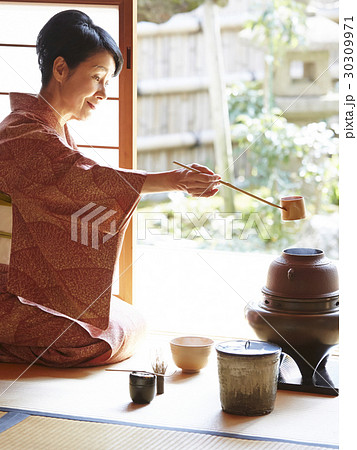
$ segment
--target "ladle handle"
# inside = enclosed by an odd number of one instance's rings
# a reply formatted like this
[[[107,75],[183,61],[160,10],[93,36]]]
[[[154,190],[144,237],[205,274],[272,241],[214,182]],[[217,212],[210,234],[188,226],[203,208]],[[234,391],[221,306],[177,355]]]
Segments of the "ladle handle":
[[[253,194],[239,188],[228,182],[221,180],[219,182],[224,185],[238,191],[251,197],[255,199],[265,203],[271,206],[284,210],[286,210],[284,207],[277,205],[259,197]],[[185,165],[176,161],[173,161],[173,163],[187,169],[198,173],[202,173],[201,171]]]

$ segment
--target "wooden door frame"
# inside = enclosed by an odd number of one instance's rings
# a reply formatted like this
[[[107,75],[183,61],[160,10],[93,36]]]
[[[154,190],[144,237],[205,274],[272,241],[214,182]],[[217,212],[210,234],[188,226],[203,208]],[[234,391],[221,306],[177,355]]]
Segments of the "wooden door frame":
[[[119,166],[128,169],[136,169],[136,119],[137,107],[136,42],[137,0],[20,0],[0,0],[0,3],[21,3],[44,4],[69,4],[99,6],[117,6],[119,10],[119,32],[118,41],[124,60],[123,67],[119,78]],[[134,239],[133,226],[133,220],[131,220],[128,226],[122,248],[119,263],[119,297],[129,303],[133,304],[133,272],[132,268],[133,262]]]
[[[122,71],[119,77],[119,146],[120,150],[119,157],[119,163],[120,167],[128,169],[134,169],[137,165],[136,138],[137,132],[137,67],[136,61],[137,35],[137,0],[122,0],[119,12],[119,42],[123,53],[124,63]],[[134,230],[135,217],[130,222],[126,232],[120,256],[119,265],[119,297],[123,300],[131,304],[133,303],[134,290],[133,269],[134,258],[133,258],[135,241]]]

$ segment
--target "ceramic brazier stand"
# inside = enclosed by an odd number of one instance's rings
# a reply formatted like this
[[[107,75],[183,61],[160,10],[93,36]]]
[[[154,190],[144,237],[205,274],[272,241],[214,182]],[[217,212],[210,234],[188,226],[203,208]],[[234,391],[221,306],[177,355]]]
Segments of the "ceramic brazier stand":
[[[283,358],[281,366],[280,388],[337,395],[338,390],[326,367],[329,352],[332,347],[338,343],[339,335],[339,285],[337,269],[333,263],[327,258],[322,250],[309,248],[291,248],[283,251],[281,255],[271,263],[268,272],[266,285],[262,289],[262,299],[256,304],[249,304],[245,311],[248,322],[260,339],[274,343],[280,346],[283,352],[293,358],[301,372],[301,380],[295,385],[289,386],[288,382],[284,388],[283,371]]]

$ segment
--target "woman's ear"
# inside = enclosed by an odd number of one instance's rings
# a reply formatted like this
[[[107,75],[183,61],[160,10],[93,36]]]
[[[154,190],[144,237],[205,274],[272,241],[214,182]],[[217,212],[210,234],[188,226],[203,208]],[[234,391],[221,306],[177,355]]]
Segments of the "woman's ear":
[[[54,79],[60,83],[66,79],[69,72],[69,69],[67,64],[63,57],[59,56],[54,60],[53,65],[53,75]]]

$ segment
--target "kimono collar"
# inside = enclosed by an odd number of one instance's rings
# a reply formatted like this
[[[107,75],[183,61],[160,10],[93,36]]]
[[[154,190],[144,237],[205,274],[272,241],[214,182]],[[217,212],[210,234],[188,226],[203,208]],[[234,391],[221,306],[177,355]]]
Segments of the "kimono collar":
[[[47,102],[37,95],[25,93],[12,92],[10,95],[10,104],[12,112],[20,112],[28,114],[34,116],[42,121],[55,130],[58,129],[59,123],[57,118],[51,106]]]

